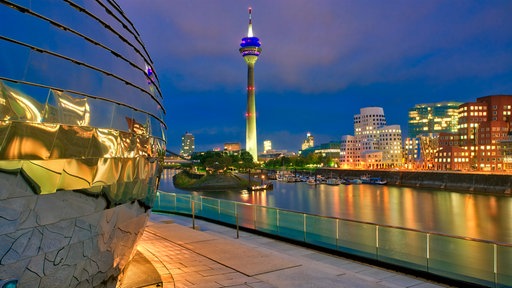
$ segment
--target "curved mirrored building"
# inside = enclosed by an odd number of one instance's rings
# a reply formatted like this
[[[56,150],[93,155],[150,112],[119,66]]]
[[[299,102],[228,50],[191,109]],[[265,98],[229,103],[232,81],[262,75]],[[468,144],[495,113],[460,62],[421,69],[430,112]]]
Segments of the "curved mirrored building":
[[[159,182],[161,157],[165,152],[165,130],[163,100],[152,62],[137,31],[116,2],[111,0],[15,1],[0,0],[0,7],[0,128],[0,284],[11,281],[21,287],[114,287],[122,281],[123,270],[135,252],[135,244],[142,235]]]

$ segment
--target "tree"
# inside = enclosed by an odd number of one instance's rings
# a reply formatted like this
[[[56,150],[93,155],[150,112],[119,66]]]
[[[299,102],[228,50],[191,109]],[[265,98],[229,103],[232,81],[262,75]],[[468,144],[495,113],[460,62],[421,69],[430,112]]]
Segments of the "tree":
[[[214,173],[218,173],[226,171],[229,166],[230,166],[231,162],[230,158],[223,155],[219,156],[214,156],[210,158],[205,159],[205,167],[207,171],[211,171]]]
[[[240,169],[245,170],[247,170],[255,167],[255,165],[252,154],[246,151],[241,151],[240,156]]]

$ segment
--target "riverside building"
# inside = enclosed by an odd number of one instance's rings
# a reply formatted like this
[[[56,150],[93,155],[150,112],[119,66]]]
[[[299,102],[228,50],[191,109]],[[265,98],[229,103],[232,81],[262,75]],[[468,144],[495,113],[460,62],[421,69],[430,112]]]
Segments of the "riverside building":
[[[460,105],[458,115],[458,132],[441,136],[441,145],[436,153],[435,160],[435,168],[442,170],[467,170],[490,171],[503,171],[512,168],[507,164],[509,160],[508,154],[509,149],[508,142],[512,121],[512,95],[492,95],[478,98],[475,102],[468,102]],[[452,140],[444,143],[442,137]]]
[[[408,138],[414,138],[421,134],[447,132],[456,133],[458,128],[458,116],[459,106],[463,103],[459,102],[437,102],[439,103],[417,104],[409,110],[408,117]]]
[[[379,107],[367,107],[360,109],[360,114],[354,115],[354,136],[348,135],[343,135],[340,145],[340,166],[348,168],[365,168],[372,169],[401,167],[402,163],[402,135],[400,125],[387,125],[383,108]]]

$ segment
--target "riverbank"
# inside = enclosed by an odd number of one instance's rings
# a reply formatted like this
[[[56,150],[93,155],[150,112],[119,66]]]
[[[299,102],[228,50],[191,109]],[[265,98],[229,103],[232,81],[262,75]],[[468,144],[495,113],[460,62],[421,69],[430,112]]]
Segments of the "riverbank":
[[[184,170],[180,172],[173,176],[173,180],[174,186],[180,189],[189,190],[209,191],[216,190],[248,189],[249,185],[249,181],[238,176],[233,174],[210,174],[206,175],[202,174],[195,174],[188,172]]]
[[[379,177],[388,181],[388,185],[442,189],[466,192],[483,193],[506,196],[511,196],[512,188],[512,175],[508,174],[497,174],[439,171],[406,171],[398,170],[394,171],[390,170],[353,170],[339,169],[324,168],[317,169],[316,173],[325,176],[334,176],[342,178],[358,178],[364,175],[369,175],[372,177]]]

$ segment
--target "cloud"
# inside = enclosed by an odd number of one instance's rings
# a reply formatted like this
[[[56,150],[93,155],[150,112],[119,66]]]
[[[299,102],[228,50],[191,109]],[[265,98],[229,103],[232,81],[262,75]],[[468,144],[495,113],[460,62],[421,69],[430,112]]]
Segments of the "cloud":
[[[417,102],[430,102],[448,100],[473,100],[477,97],[494,93],[512,93],[512,29],[509,14],[512,9],[512,2],[496,0],[484,1],[416,1],[402,0],[384,1],[362,0],[264,0],[252,1],[220,0],[216,1],[158,0],[147,1],[125,0],[121,4],[129,17],[138,29],[154,61],[168,105],[168,120],[173,124],[169,134],[177,139],[186,130],[193,130],[206,137],[200,139],[214,143],[245,138],[243,114],[245,104],[246,66],[238,51],[240,40],[247,32],[247,6],[253,5],[254,34],[261,39],[263,51],[256,65],[257,100],[259,139],[266,135],[275,142],[282,141],[297,148],[307,130],[316,130],[316,135],[332,135],[332,141],[352,130],[352,116],[365,106],[382,106],[393,121],[406,122],[407,110]],[[222,127],[238,127],[233,130]]]
[[[504,28],[508,22],[507,9],[471,2],[456,2],[436,1],[421,2],[399,1],[309,1],[305,0],[275,1],[266,0],[253,3],[253,19],[255,35],[261,38],[263,51],[257,69],[261,70],[262,84],[286,91],[296,90],[309,93],[341,90],[351,84],[401,80],[408,76],[417,78],[422,70],[428,78],[433,74],[428,68],[435,66],[439,76],[451,75],[455,72],[464,72],[460,77],[476,72],[483,73],[476,65],[453,71],[450,69],[471,59],[488,63],[484,57],[472,58],[478,49],[486,49],[481,42],[506,41],[510,47],[511,28]],[[170,68],[176,87],[182,90],[202,91],[223,86],[231,91],[241,82],[237,76],[242,62],[237,52],[239,40],[246,33],[247,25],[246,3],[237,1],[200,2],[155,0],[151,5],[132,0],[124,3],[128,10],[137,10],[136,19],[143,27],[148,44],[159,64]],[[494,63],[510,63],[510,58],[502,59]],[[508,47],[502,47],[497,53],[504,54]]]

